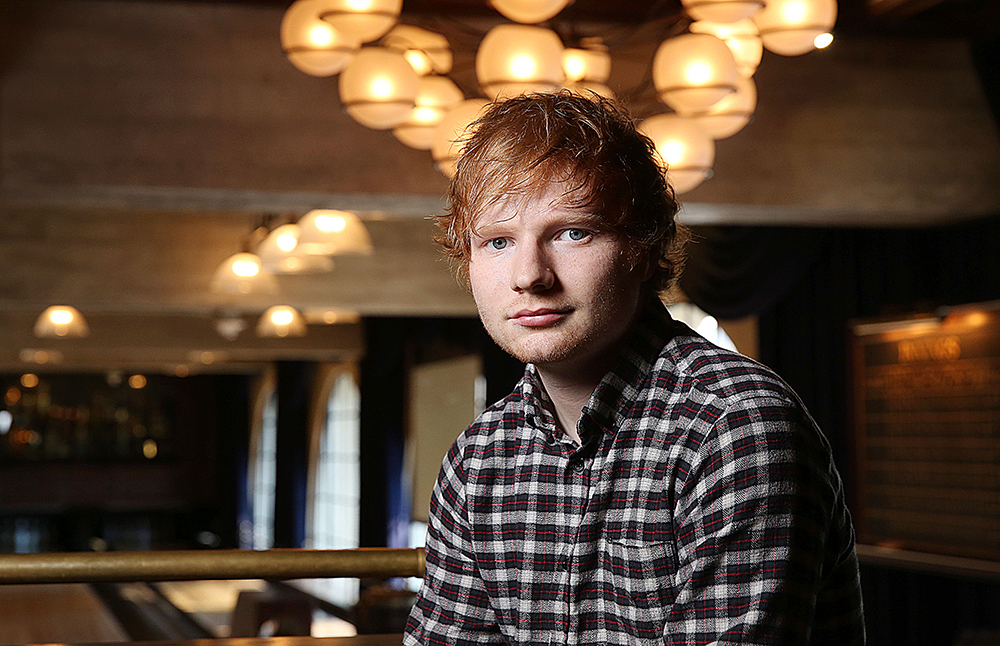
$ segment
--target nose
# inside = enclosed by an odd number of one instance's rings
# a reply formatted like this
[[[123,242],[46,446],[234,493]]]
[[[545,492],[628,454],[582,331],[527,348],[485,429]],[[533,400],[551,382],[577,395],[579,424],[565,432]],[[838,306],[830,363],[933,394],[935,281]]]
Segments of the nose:
[[[551,268],[551,264],[543,249],[537,244],[524,241],[518,247],[513,260],[512,281],[511,288],[517,292],[541,292],[552,288],[555,281],[555,275]]]

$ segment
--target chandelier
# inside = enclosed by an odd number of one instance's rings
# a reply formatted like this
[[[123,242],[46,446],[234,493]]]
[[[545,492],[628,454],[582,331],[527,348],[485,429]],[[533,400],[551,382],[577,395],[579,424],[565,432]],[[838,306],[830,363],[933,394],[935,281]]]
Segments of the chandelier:
[[[312,76],[337,76],[341,103],[353,119],[371,129],[390,130],[402,144],[429,151],[437,168],[450,177],[457,154],[455,143],[490,101],[529,92],[569,91],[592,92],[614,99],[614,91],[607,85],[613,60],[604,36],[597,34],[580,35],[578,27],[557,33],[559,15],[573,0],[489,0],[489,4],[510,22],[500,23],[479,36],[475,60],[476,88],[463,91],[452,76],[453,56],[448,36],[419,26],[399,23],[403,0],[296,0],[285,12],[279,33],[283,49],[293,66]],[[711,176],[716,141],[736,134],[750,121],[758,98],[753,78],[764,49],[785,56],[796,56],[829,45],[837,11],[836,0],[682,0],[683,13],[665,16],[664,38],[656,50],[649,74],[659,107],[638,125],[652,139],[668,167],[668,175],[678,194],[690,191]],[[636,95],[642,88],[625,93]]]

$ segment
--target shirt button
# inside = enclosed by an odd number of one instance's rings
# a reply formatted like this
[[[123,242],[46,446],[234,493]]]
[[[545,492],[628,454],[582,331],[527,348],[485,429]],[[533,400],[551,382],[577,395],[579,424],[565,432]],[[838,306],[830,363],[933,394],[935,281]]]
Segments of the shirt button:
[[[577,473],[583,472],[585,467],[584,463],[581,461],[577,461],[572,464],[572,470]]]

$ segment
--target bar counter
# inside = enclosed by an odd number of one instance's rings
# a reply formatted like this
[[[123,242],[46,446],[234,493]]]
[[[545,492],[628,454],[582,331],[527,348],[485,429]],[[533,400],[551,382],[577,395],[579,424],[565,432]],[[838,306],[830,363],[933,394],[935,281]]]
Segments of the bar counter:
[[[382,635],[362,635],[346,637],[279,637],[257,638],[226,638],[172,641],[165,641],[123,642],[145,646],[399,646],[402,641],[402,634],[384,634]],[[96,643],[80,644],[74,646],[121,646],[122,642],[100,642]]]

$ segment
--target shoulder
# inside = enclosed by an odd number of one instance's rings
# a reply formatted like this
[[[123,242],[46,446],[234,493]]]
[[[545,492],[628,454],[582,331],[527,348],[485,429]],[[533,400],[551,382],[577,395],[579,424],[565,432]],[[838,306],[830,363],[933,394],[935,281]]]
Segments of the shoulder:
[[[663,349],[654,372],[661,379],[677,379],[676,390],[682,392],[692,421],[702,450],[711,453],[789,451],[793,454],[809,454],[821,462],[828,462],[830,452],[829,444],[797,394],[772,370],[754,360],[729,350],[717,347],[695,334],[677,334]]]
[[[791,389],[772,370],[752,359],[736,352],[716,346],[694,333],[676,335],[664,347],[660,357],[663,364],[691,382],[695,386],[722,398],[727,399],[755,393],[768,394],[788,398],[791,394]]]
[[[449,454],[450,459],[467,465],[484,460],[498,451],[502,451],[511,442],[517,428],[523,424],[525,413],[521,389],[515,389],[512,393],[488,407],[477,417],[455,441]]]
[[[718,412],[726,410],[751,408],[755,406],[780,407],[804,412],[804,407],[795,392],[772,370],[752,359],[733,351],[716,346],[694,333],[687,330],[676,335],[663,347],[653,372],[654,378],[665,381],[675,381],[676,387],[685,390],[693,397]]]

